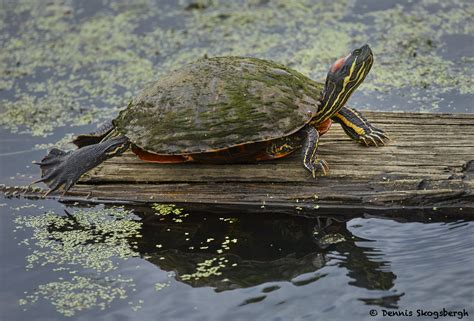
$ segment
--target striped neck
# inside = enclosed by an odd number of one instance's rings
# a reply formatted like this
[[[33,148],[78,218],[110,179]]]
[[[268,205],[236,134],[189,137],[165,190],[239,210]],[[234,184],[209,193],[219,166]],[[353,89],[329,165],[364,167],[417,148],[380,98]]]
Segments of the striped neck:
[[[363,81],[370,70],[373,62],[373,56],[369,47],[367,45],[355,50],[345,58],[340,58],[331,66],[326,79],[325,87],[322,93],[321,103],[317,113],[313,118],[312,123],[319,124],[333,116],[340,111],[355,90]]]

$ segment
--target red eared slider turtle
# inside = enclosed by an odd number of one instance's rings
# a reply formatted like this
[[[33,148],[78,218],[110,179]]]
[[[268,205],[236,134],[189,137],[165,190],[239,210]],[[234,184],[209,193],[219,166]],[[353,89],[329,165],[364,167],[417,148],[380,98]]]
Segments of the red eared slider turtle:
[[[54,149],[39,163],[43,177],[35,182],[45,182],[50,188],[49,193],[63,186],[65,192],[86,172],[109,158],[122,153],[130,147],[144,161],[163,163],[197,162],[206,163],[231,163],[261,161],[283,157],[301,147],[303,165],[314,175],[319,170],[326,174],[328,167],[325,161],[316,157],[319,137],[328,130],[333,120],[341,124],[347,134],[353,139],[368,145],[383,145],[387,137],[383,131],[374,127],[357,111],[345,106],[346,101],[367,75],[373,63],[373,55],[368,44],[339,59],[330,67],[325,84],[318,83],[291,69],[274,62],[252,58],[234,57],[204,58],[173,72],[148,86],[109,124],[104,126],[94,133],[77,137],[74,142],[79,148],[71,153]]]

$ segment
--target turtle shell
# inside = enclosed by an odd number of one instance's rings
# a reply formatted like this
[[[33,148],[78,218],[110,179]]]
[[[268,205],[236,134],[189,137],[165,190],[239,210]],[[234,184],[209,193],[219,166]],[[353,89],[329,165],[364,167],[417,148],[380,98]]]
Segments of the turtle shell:
[[[119,115],[113,122],[117,130],[129,138],[132,143],[144,150],[152,153],[174,155],[199,153],[216,151],[239,145],[271,140],[291,135],[308,123],[317,112],[322,85],[295,71],[282,65],[269,61],[252,58],[236,57],[217,57],[201,59],[169,74],[146,87]]]

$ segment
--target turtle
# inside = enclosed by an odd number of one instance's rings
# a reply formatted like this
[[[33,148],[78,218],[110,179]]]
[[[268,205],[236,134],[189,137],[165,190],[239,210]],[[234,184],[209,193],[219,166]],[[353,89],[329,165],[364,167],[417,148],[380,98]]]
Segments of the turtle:
[[[56,148],[52,149],[38,164],[41,170],[41,178],[33,183],[44,182],[49,188],[46,195],[60,188],[66,193],[83,174],[111,157],[119,155],[130,149],[143,161],[161,163],[182,163],[187,162],[210,163],[246,163],[277,159],[289,155],[300,148],[303,166],[316,178],[316,173],[327,174],[329,169],[328,164],[317,156],[319,139],[330,128],[333,121],[339,123],[350,138],[368,146],[384,145],[389,139],[386,133],[370,124],[360,112],[345,105],[347,100],[368,74],[373,63],[373,53],[367,44],[334,61],[330,67],[324,84],[317,82],[290,68],[272,61],[249,57],[226,56],[222,57],[205,57],[174,71],[147,85],[115,118],[92,133],[77,136],[72,142],[79,147],[73,151],[66,152]]]

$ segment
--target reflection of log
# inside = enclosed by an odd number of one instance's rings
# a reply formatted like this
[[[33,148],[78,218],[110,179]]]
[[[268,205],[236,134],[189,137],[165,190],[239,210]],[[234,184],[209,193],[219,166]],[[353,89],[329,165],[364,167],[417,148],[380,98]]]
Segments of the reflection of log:
[[[172,164],[166,165],[143,163],[130,153],[111,159],[89,173],[69,192],[68,197],[80,198],[89,195],[89,200],[187,203],[187,207],[204,207],[212,204],[214,209],[245,209],[275,211],[294,211],[315,212],[313,208],[360,209],[376,208],[385,209],[398,209],[407,207],[428,208],[463,208],[465,213],[474,208],[473,180],[474,172],[474,114],[438,114],[367,112],[367,117],[377,126],[386,130],[392,139],[388,146],[380,148],[368,148],[352,142],[337,124],[323,137],[320,146],[320,156],[328,161],[331,171],[329,176],[312,179],[301,165],[300,157],[296,154],[286,159],[250,164],[214,165],[192,164]]]

